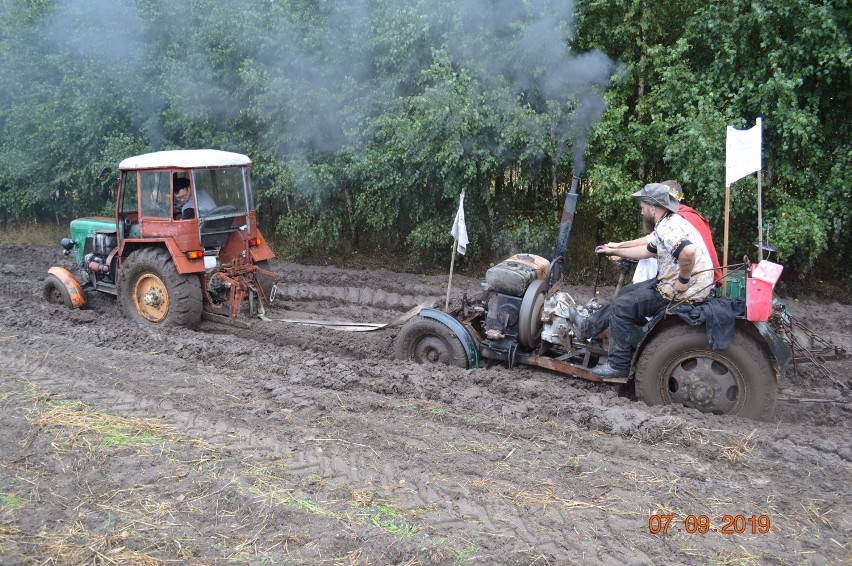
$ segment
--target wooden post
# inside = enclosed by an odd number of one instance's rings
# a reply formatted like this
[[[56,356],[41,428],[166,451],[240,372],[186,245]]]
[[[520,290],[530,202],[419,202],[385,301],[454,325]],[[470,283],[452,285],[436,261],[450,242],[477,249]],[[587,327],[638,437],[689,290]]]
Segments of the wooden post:
[[[458,241],[455,239],[453,240],[452,249],[451,262],[448,283],[445,305],[445,312],[449,312],[449,304],[451,285],[453,274],[454,266],[454,262],[456,254],[457,244]]]
[[[724,233],[723,256],[722,286],[723,294],[726,295],[728,256],[729,224],[730,196],[730,185],[726,185],[725,192],[724,223]]]
[[[758,211],[758,233],[759,261],[762,261],[763,247],[762,224],[762,171],[757,171],[757,189]]]

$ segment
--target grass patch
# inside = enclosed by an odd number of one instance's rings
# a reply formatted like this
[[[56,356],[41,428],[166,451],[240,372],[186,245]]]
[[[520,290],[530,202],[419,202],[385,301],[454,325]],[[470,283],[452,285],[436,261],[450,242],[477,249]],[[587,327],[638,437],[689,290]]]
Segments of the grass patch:
[[[358,490],[352,490],[353,505],[357,508],[356,516],[360,521],[369,523],[393,535],[404,537],[409,537],[414,534],[417,528],[407,520],[406,515],[386,502],[377,501],[373,493]]]
[[[160,424],[155,419],[144,419],[115,416],[95,411],[80,402],[74,401],[59,401],[51,404],[52,406],[37,419],[36,423],[40,428],[58,430],[68,437],[68,441],[71,445],[79,437],[91,434],[97,434],[102,436],[100,444],[105,446],[144,445],[151,445],[177,436],[173,428]]]
[[[725,445],[714,443],[720,450],[722,456],[732,464],[746,460],[748,456],[754,449],[754,444],[752,439],[756,432],[756,428],[751,433],[744,437],[735,439],[729,444]]]
[[[469,545],[465,547],[455,550],[455,560],[454,564],[462,564],[469,561],[475,556],[476,552],[476,547],[473,545]]]
[[[132,430],[128,428],[124,428],[107,435],[100,443],[105,446],[120,446],[133,443],[140,444],[154,444],[160,442],[159,438],[155,436],[150,432],[146,431],[134,434]]]
[[[42,223],[20,224],[22,225],[9,226],[4,230],[0,230],[0,243],[7,244],[20,244],[42,246],[58,246],[60,240],[65,237],[69,237],[69,227],[68,223],[57,224],[50,222],[40,222]]]
[[[10,508],[15,508],[21,506],[22,503],[20,499],[16,494],[12,493],[0,493],[0,506]]]

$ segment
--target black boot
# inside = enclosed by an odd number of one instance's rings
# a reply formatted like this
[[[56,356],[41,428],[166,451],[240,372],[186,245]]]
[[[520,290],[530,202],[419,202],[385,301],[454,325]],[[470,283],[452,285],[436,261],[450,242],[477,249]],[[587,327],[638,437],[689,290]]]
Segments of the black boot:
[[[620,378],[627,378],[628,370],[621,370],[614,368],[608,362],[601,366],[597,366],[592,369],[592,374],[603,379]]]
[[[568,313],[568,317],[573,326],[574,335],[576,339],[583,342],[588,340],[590,338],[585,330],[587,318],[579,313],[577,309],[573,307],[569,307]]]

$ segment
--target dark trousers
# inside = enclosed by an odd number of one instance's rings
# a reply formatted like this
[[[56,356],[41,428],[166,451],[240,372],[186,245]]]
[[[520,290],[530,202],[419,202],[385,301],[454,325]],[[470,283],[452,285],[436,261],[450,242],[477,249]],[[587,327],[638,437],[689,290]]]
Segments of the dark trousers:
[[[610,340],[608,361],[611,367],[627,372],[630,364],[630,335],[635,322],[644,321],[645,317],[653,317],[669,304],[669,300],[662,297],[656,289],[657,278],[646,281],[624,286],[619,293],[610,303],[594,313],[585,322],[581,332],[586,336],[591,337],[596,336],[608,327]]]

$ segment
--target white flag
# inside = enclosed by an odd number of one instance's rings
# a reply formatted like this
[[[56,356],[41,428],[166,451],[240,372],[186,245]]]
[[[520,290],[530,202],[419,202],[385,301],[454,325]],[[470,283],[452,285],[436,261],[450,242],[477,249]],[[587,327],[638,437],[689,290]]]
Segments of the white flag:
[[[457,244],[456,248],[458,252],[463,255],[466,253],[466,248],[469,242],[466,227],[463,207],[464,193],[462,193],[460,197],[460,204],[451,231],[451,233]]]
[[[762,167],[761,149],[762,141],[762,119],[757,117],[755,126],[747,130],[738,130],[730,126],[727,127],[726,155],[726,186],[727,186],[751,173],[759,171]]]

